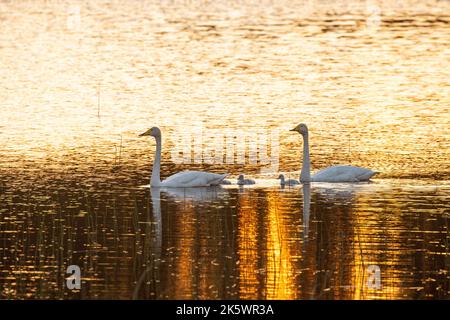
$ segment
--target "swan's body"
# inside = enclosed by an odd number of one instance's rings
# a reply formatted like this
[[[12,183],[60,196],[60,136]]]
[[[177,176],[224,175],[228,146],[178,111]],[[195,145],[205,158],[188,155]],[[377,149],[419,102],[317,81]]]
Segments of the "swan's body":
[[[185,188],[192,187],[205,187],[219,185],[222,181],[228,174],[218,174],[206,172],[196,171],[182,171],[171,176],[166,179],[158,184],[151,184],[151,186],[166,187],[181,187]]]
[[[160,180],[161,143],[161,130],[155,126],[139,136],[153,136],[156,141],[156,151],[150,182],[150,187],[180,187],[184,188],[193,187],[205,187],[219,185],[228,174],[219,174],[197,171],[185,171],[174,174],[163,181]]]
[[[244,179],[244,175],[240,174],[242,175],[239,175],[237,182],[238,185],[251,185],[255,184],[255,181],[252,179]]]
[[[300,182],[294,179],[291,179],[285,180],[285,178],[283,174],[280,174],[278,178],[279,180],[280,178],[280,185],[283,186],[288,185],[286,186],[291,186],[298,185]]]
[[[310,172],[309,142],[308,131],[306,124],[299,124],[297,127],[291,130],[298,132],[302,135],[304,144],[303,145],[303,163],[300,178],[300,182],[304,183],[315,182],[354,182],[367,181],[378,172],[368,169],[354,166],[344,165],[334,166],[321,170],[311,177]]]
[[[225,179],[221,181],[220,184],[223,185],[231,185],[232,184],[231,181]]]
[[[371,177],[377,173],[377,172],[365,168],[347,165],[340,165],[336,166],[332,166],[325,169],[319,171],[311,177],[311,181],[316,182],[351,182],[368,181]]]

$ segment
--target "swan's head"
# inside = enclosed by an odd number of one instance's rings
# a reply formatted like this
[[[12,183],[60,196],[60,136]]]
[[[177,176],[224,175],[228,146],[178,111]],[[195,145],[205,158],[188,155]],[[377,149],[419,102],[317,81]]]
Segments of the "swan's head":
[[[282,174],[280,174],[277,179],[284,179],[284,175]]]
[[[244,175],[242,174],[240,174],[238,178],[239,181],[243,181],[244,179]]]
[[[301,134],[302,135],[307,135],[308,133],[308,129],[306,125],[302,123],[298,125],[294,128],[289,131],[295,131]]]
[[[145,132],[139,135],[140,137],[144,136],[148,136],[159,137],[161,136],[161,132],[159,128],[155,127],[153,127],[151,128]]]

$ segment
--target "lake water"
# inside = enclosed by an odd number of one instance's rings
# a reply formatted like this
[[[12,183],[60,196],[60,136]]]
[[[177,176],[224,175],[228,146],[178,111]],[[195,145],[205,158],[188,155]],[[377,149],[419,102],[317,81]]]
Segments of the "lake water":
[[[450,299],[450,82],[450,3],[446,1],[351,1],[333,4],[323,1],[200,1],[134,2],[106,1],[18,1],[0,1],[0,298],[23,299]],[[154,125],[163,131],[162,178],[184,169],[229,172],[232,181],[241,173],[258,180],[256,186],[179,189],[148,189],[155,143],[137,135]],[[288,130],[303,121],[310,127],[311,166],[314,172],[330,165],[351,164],[381,171],[371,183],[345,184],[318,183],[281,189],[276,178],[280,172],[297,179],[301,168],[302,137]],[[66,287],[67,266],[79,265],[83,283],[78,291]]]

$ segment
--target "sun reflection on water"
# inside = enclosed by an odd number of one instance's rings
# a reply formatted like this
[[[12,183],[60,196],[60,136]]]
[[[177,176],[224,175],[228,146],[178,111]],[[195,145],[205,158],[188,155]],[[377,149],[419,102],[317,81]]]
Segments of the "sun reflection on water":
[[[295,1],[278,1],[278,6],[241,3],[237,8],[213,1],[196,8],[195,1],[176,3],[170,6],[148,1],[125,3],[109,1],[77,3],[39,1],[0,2],[0,153],[0,298],[37,299],[376,299],[448,299],[450,270],[449,236],[450,170],[449,50],[450,35],[449,2],[429,0],[404,6],[386,0],[369,10],[363,2],[318,3],[307,8]],[[175,162],[174,149],[195,154],[192,138],[184,139],[188,132],[202,132],[200,149],[216,147],[218,133],[232,137],[250,150],[252,133],[278,133],[274,146],[281,171],[291,178],[299,174],[302,146],[300,137],[287,130],[302,121],[310,126],[312,170],[345,163],[376,169],[381,172],[372,184],[330,185],[322,184],[280,189],[273,175],[259,162],[251,163],[248,153],[244,163]],[[232,181],[241,172],[257,178],[261,184],[254,187],[187,190],[157,190],[138,187],[147,184],[155,145],[136,136],[155,124],[163,131],[162,176],[186,169],[230,172]],[[65,285],[66,267],[79,264],[83,280],[81,290],[70,291]],[[382,288],[369,288],[367,267],[380,266]]]

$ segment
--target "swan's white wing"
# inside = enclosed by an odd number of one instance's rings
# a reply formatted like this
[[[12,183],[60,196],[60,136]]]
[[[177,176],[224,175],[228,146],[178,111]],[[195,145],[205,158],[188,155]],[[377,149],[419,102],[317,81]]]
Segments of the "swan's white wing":
[[[186,184],[191,182],[197,178],[196,172],[194,171],[181,171],[183,172],[179,172],[170,176],[163,181],[163,183],[172,183],[174,182]]]
[[[348,166],[343,165],[339,166],[335,166],[329,167],[318,172],[312,177],[312,181],[323,182],[349,182],[366,181],[370,179],[376,172],[369,169],[353,166]]]
[[[228,174],[218,174],[205,172],[195,171],[184,171],[173,175],[169,177],[161,183],[162,186],[171,187],[200,187],[205,186],[216,185],[220,183]]]

